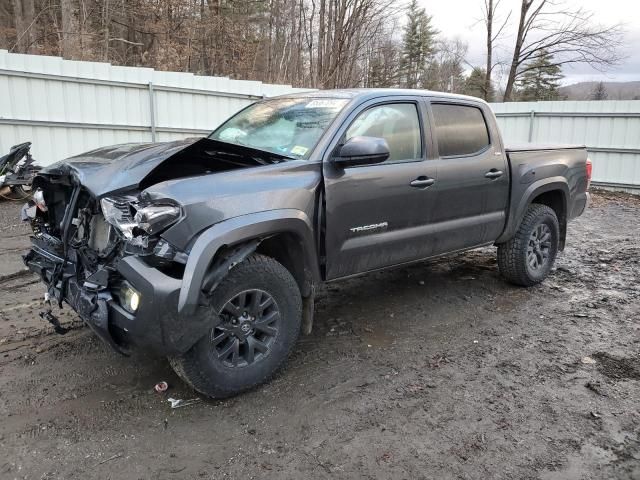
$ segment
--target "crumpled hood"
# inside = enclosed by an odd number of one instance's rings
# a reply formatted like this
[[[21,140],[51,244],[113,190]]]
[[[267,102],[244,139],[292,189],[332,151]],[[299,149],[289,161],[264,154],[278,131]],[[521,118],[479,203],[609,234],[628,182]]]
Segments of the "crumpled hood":
[[[137,187],[146,179],[153,182],[201,174],[218,172],[241,168],[253,167],[277,162],[287,157],[242,146],[225,143],[206,138],[192,139],[161,143],[124,144],[100,148],[63,160],[43,169],[40,173],[41,177],[61,176],[73,174],[86,190],[98,198],[110,194],[126,191]],[[171,170],[159,172],[161,164],[167,166],[169,159],[175,164]]]
[[[174,154],[195,143],[196,139],[163,143],[131,143],[99,148],[55,163],[43,169],[39,174],[45,176],[64,175],[73,172],[82,185],[95,196],[100,197],[107,193],[126,190],[134,187],[156,167],[162,162]]]

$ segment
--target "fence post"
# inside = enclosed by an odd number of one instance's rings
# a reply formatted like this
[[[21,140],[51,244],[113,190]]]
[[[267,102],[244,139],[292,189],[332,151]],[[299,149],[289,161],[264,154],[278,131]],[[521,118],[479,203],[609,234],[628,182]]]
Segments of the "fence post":
[[[154,92],[153,83],[149,82],[148,84],[150,121],[151,137],[152,142],[156,142],[156,132],[155,109],[155,96]]]
[[[531,109],[530,114],[529,127],[528,138],[528,142],[532,142],[533,138],[533,132],[535,117],[535,111]]]

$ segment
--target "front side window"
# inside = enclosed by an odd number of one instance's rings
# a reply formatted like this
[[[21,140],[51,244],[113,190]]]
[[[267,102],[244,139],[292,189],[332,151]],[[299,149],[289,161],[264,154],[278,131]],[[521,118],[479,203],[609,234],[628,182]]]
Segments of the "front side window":
[[[208,138],[233,144],[245,146],[278,154],[295,159],[307,159],[323,134],[338,114],[348,102],[348,99],[298,97],[300,98],[277,98],[258,102],[236,114],[213,132]]]
[[[477,107],[451,104],[432,104],[432,110],[434,115],[435,129],[440,157],[467,155],[476,154],[488,147],[490,142],[487,126],[481,110]]]
[[[345,140],[358,136],[364,136],[384,138],[389,146],[390,156],[387,161],[403,161],[419,159],[422,155],[420,127],[416,105],[411,103],[401,103],[397,104],[386,104],[373,107],[361,113],[348,128]]]

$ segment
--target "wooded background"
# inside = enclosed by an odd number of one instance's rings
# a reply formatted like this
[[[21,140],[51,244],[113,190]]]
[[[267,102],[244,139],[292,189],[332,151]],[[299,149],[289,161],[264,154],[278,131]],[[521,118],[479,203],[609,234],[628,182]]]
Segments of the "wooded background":
[[[178,71],[316,88],[373,87],[423,88],[471,95],[491,100],[553,100],[563,98],[559,89],[563,66],[575,63],[586,63],[602,70],[617,64],[624,58],[619,51],[624,36],[620,26],[599,25],[591,12],[569,6],[561,0],[516,0],[517,9],[511,11],[499,0],[479,0],[477,16],[484,15],[477,27],[486,29],[487,51],[485,66],[473,65],[466,61],[467,45],[437,31],[429,14],[416,0],[406,3],[390,0],[0,0],[0,47],[13,52],[63,56],[67,59],[101,61],[130,66],[146,66],[161,70]],[[589,95],[594,99],[608,98],[604,84],[598,84]],[[472,21],[474,12],[460,12],[461,21]],[[497,46],[513,54],[499,59]],[[512,36],[504,34],[513,26]]]

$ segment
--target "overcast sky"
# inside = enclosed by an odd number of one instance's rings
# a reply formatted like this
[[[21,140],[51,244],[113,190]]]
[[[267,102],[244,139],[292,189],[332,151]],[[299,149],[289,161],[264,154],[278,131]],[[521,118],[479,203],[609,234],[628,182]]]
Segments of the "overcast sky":
[[[629,81],[640,80],[640,2],[636,0],[565,0],[565,4],[571,8],[583,7],[594,12],[599,22],[605,24],[623,23],[626,31],[626,53],[628,57],[623,64],[604,73],[600,73],[587,65],[567,66],[562,70],[565,76],[563,83],[568,84],[583,81]],[[469,45],[467,60],[474,65],[484,66],[486,59],[486,32],[481,21],[483,0],[419,0],[426,10],[433,18],[433,23],[443,36],[449,38],[460,38]],[[519,11],[520,0],[502,0],[498,14],[504,19],[510,10],[514,10],[510,19],[510,28],[501,42],[503,48],[498,54],[500,58],[511,58]]]

